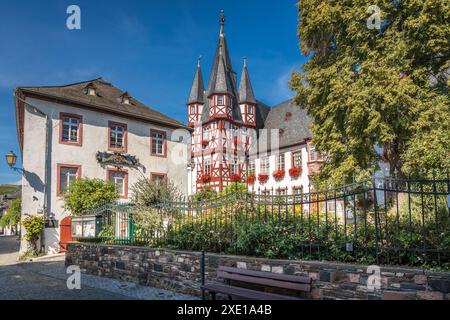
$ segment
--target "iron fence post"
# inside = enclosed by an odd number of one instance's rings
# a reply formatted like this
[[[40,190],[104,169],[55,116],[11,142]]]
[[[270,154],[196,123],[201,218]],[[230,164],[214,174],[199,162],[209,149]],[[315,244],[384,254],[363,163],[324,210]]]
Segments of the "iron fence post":
[[[205,300],[205,291],[203,287],[204,287],[205,283],[205,251],[202,251],[201,254],[200,269],[201,267],[201,284],[202,300]]]

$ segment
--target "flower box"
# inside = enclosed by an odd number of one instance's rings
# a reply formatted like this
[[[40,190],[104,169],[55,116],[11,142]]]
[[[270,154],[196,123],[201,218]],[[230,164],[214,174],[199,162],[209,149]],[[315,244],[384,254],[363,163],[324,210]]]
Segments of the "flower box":
[[[293,167],[289,169],[289,174],[292,178],[296,178],[300,176],[302,172],[302,169],[298,167]]]
[[[266,183],[268,181],[269,177],[269,175],[265,173],[262,173],[258,175],[258,179],[260,183]]]
[[[285,170],[281,169],[282,170],[277,170],[273,173],[273,177],[277,180],[280,180],[284,178],[285,176]]]
[[[209,183],[211,180],[211,176],[208,174],[204,174],[200,177],[199,181],[202,183]]]
[[[250,184],[254,184],[256,182],[256,178],[255,175],[252,174],[248,176],[247,179],[247,183]]]
[[[208,140],[202,140],[202,145],[204,146],[208,146],[209,142]]]
[[[241,182],[242,179],[240,174],[239,174],[233,173],[235,174],[231,174],[231,181],[234,182]]]

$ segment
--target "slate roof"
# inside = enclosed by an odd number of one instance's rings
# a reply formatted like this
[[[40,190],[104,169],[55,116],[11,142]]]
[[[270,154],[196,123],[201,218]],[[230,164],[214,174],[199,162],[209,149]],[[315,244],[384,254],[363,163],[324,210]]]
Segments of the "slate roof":
[[[29,87],[22,87],[17,89],[25,93],[34,93],[46,97],[59,99],[69,103],[80,104],[89,108],[100,110],[113,112],[122,115],[129,116],[140,119],[155,122],[159,124],[179,128],[187,128],[184,124],[155,110],[150,108],[139,101],[131,97],[130,100],[131,104],[125,104],[121,102],[121,97],[125,93],[102,78],[61,86]],[[86,95],[85,88],[93,85],[97,91],[97,96]]]
[[[188,104],[193,103],[204,103],[204,93],[205,91],[203,79],[201,68],[199,63],[196,71],[191,89],[188,100]]]
[[[300,143],[307,139],[312,138],[312,133],[310,129],[311,119],[308,115],[306,110],[295,104],[291,99],[278,105],[272,107],[265,121],[264,129],[273,129],[280,130],[280,148],[286,147]]]
[[[239,89],[239,102],[243,103],[244,102],[256,103],[256,101],[251,83],[246,64],[245,62],[240,82]]]

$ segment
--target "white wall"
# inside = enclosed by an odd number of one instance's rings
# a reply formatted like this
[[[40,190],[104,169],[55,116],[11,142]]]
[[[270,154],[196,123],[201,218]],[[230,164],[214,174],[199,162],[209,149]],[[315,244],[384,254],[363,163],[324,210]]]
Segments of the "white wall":
[[[287,151],[280,150],[280,153],[285,153],[285,179],[277,180],[273,177],[273,173],[277,170],[276,163],[277,154],[269,155],[270,168],[268,174],[270,179],[265,183],[261,184],[258,179],[258,176],[261,172],[261,160],[262,156],[255,160],[255,170],[256,182],[251,189],[257,192],[259,188],[261,191],[266,189],[269,190],[274,189],[274,195],[277,188],[288,188],[287,194],[292,194],[292,189],[295,187],[303,187],[303,192],[308,193],[309,176],[308,178],[308,156],[306,144],[303,144],[294,149]],[[302,174],[297,178],[291,178],[289,174],[289,169],[292,168],[292,153],[301,150],[302,160]]]
[[[143,168],[139,169],[123,168],[128,170],[128,192],[131,197],[131,187],[142,176],[149,178],[151,172],[167,174],[169,180],[173,181],[183,194],[187,194],[188,190],[187,169],[187,148],[189,141],[185,138],[183,143],[179,143],[178,137],[181,133],[175,134],[173,129],[89,110],[72,107],[35,99],[27,98],[27,102],[48,115],[51,120],[51,134],[49,144],[50,151],[47,164],[48,174],[48,186],[47,190],[49,197],[48,212],[54,214],[56,219],[60,221],[70,213],[62,208],[63,203],[61,198],[57,196],[57,164],[82,165],[82,177],[106,179],[106,168],[102,168],[96,159],[96,152],[108,150],[108,121],[114,121],[127,124],[127,153],[137,157]],[[45,153],[46,127],[45,118],[37,114],[27,107],[25,112],[24,129],[23,163],[24,175],[22,182],[22,215],[29,214],[33,215],[41,213],[44,205],[45,163]],[[83,116],[83,138],[81,147],[59,144],[59,132],[60,112],[72,113]],[[155,157],[150,155],[150,129],[162,130],[167,132],[167,158]],[[50,254],[58,251],[59,229],[46,229],[45,236],[45,243]]]

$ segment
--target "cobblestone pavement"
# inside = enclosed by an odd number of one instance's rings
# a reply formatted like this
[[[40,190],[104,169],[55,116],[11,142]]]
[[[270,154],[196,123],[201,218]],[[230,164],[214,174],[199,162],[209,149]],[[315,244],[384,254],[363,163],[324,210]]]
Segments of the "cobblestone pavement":
[[[66,269],[64,265],[64,256],[40,259],[38,261],[23,263],[18,263],[10,256],[15,254],[15,251],[6,248],[14,248],[10,239],[0,238],[0,255],[5,263],[0,265],[0,300],[36,299],[53,300],[187,300],[198,299],[195,297],[176,293],[169,291],[143,286],[128,282],[90,275],[81,274],[81,290],[68,290],[66,283],[67,279],[70,275],[66,273]]]

